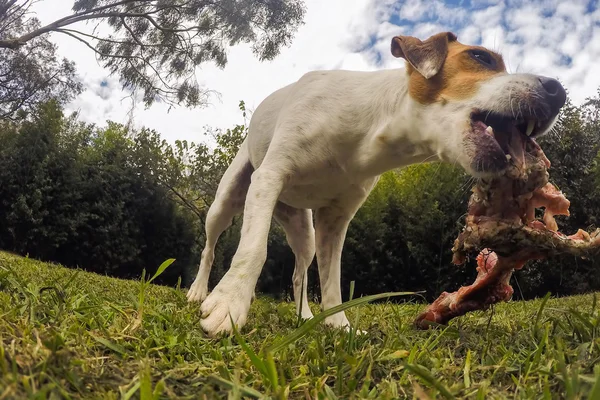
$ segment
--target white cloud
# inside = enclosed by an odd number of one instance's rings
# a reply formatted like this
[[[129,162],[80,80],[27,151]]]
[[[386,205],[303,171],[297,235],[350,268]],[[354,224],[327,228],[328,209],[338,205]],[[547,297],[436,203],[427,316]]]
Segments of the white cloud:
[[[472,14],[472,26],[483,27],[491,27],[498,26],[501,22],[502,18],[502,14],[505,8],[504,4],[502,3],[497,5],[488,7],[484,9],[477,11]]]
[[[285,48],[277,59],[271,62],[258,62],[247,45],[236,46],[228,52],[229,64],[222,70],[208,64],[198,71],[198,78],[209,88],[221,93],[221,100],[213,96],[211,107],[193,110],[177,108],[167,112],[167,106],[156,104],[149,111],[138,105],[135,112],[135,123],[156,129],[169,141],[180,139],[196,141],[204,140],[203,126],[227,128],[243,121],[237,103],[243,99],[251,110],[273,91],[294,81],[309,70],[338,68],[361,70],[398,67],[403,64],[389,54],[390,40],[394,35],[409,34],[423,38],[439,31],[451,30],[459,34],[459,40],[465,43],[480,43],[502,53],[510,71],[531,72],[560,78],[576,103],[581,103],[586,97],[595,95],[600,82],[596,67],[600,61],[600,9],[586,15],[587,1],[581,0],[487,1],[488,7],[481,9],[483,2],[477,0],[478,10],[471,10],[448,5],[439,0],[354,0],[307,0],[307,13],[305,21],[290,48]],[[57,43],[62,54],[77,63],[78,71],[88,89],[70,105],[71,110],[79,109],[84,120],[102,124],[108,119],[127,123],[129,102],[116,77],[111,77],[97,64],[91,51],[72,39],[54,34],[52,38]],[[43,22],[50,22],[69,13],[72,0],[44,0],[36,4],[36,10]],[[391,24],[399,18],[415,22],[402,26]],[[564,64],[569,57],[572,63]]]
[[[403,3],[405,4],[399,9],[399,17],[406,20],[413,21],[418,21],[422,19],[430,10],[429,5],[427,1],[413,0],[409,0]]]
[[[581,50],[582,37],[575,32],[571,32],[566,35],[564,39],[560,45],[559,50],[563,53],[571,57],[572,57]]]
[[[481,32],[479,28],[472,25],[469,25],[463,29],[459,32],[457,34],[461,42],[468,43],[478,43],[481,39]]]

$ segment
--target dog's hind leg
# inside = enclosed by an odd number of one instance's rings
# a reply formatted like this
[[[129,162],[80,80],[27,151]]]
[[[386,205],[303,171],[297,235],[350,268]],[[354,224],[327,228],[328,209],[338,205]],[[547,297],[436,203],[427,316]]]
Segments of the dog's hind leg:
[[[214,259],[215,246],[219,237],[231,224],[234,216],[242,213],[246,196],[250,183],[250,179],[253,169],[248,158],[245,142],[236,156],[224,174],[219,184],[215,198],[208,211],[205,224],[206,242],[201,257],[201,261],[197,275],[187,294],[188,301],[202,301],[208,296],[208,282]]]
[[[341,284],[341,260],[343,245],[349,224],[360,206],[364,202],[369,191],[365,190],[350,193],[342,200],[331,206],[317,209],[315,213],[316,249],[317,261],[320,279],[322,298],[321,308],[325,311],[342,303]],[[326,318],[325,323],[333,327],[349,327],[349,322],[343,311]]]
[[[281,225],[285,232],[287,241],[295,256],[295,269],[293,275],[293,288],[296,311],[304,319],[311,319],[313,315],[309,307],[307,296],[307,271],[315,255],[315,232],[312,219],[312,211],[308,209],[299,209],[291,207],[278,201],[274,214],[276,221]]]

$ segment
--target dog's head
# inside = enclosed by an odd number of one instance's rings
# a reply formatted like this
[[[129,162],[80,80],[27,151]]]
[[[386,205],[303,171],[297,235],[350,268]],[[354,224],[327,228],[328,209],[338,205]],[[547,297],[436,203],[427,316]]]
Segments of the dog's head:
[[[419,129],[422,136],[439,138],[436,151],[441,159],[452,162],[459,162],[467,172],[475,176],[492,176],[500,173],[507,168],[509,159],[513,158],[517,164],[524,162],[526,144],[550,130],[566,100],[566,91],[556,79],[528,74],[508,74],[502,56],[483,47],[460,44],[453,33],[446,32],[437,34],[424,41],[408,36],[397,36],[392,39],[391,50],[394,56],[407,60],[408,92],[419,114]]]

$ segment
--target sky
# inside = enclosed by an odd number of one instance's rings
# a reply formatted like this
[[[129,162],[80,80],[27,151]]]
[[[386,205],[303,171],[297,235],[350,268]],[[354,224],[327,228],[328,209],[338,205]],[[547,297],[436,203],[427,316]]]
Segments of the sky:
[[[527,72],[561,79],[575,104],[582,104],[587,97],[596,96],[600,83],[600,0],[403,0],[306,0],[307,10],[304,25],[299,29],[291,46],[284,48],[275,61],[259,62],[252,53],[248,44],[228,48],[228,65],[223,70],[208,64],[197,70],[198,81],[219,94],[211,97],[209,106],[201,109],[176,108],[169,110],[164,104],[156,104],[146,110],[142,104],[136,107],[133,114],[134,124],[157,130],[167,141],[184,140],[197,142],[205,140],[205,127],[227,129],[245,121],[237,105],[244,100],[249,111],[254,109],[272,92],[295,81],[308,71],[322,69],[375,70],[404,67],[404,62],[390,55],[390,41],[394,35],[409,35],[425,39],[433,34],[444,31],[454,32],[461,43],[485,46],[503,54],[509,72]],[[117,78],[99,66],[92,52],[70,38],[55,34],[50,39],[58,44],[60,54],[76,62],[78,73],[87,89],[67,106],[68,111],[79,111],[81,120],[102,125],[108,120],[124,123],[129,121],[130,101],[121,89]],[[41,0],[33,9],[44,24],[69,14],[73,2],[68,0]]]

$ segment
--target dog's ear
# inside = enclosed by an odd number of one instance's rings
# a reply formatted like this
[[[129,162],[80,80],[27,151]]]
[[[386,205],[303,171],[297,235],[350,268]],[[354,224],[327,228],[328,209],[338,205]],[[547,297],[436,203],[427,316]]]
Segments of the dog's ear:
[[[427,79],[436,75],[442,67],[446,58],[448,51],[448,43],[458,40],[456,35],[450,32],[445,32],[434,35],[423,42],[417,38],[409,36],[397,36],[392,39],[391,46],[391,51],[394,56],[398,58],[404,58],[422,75]]]

